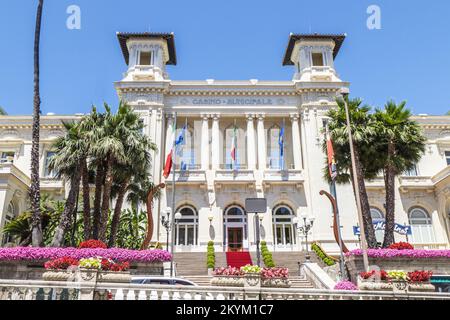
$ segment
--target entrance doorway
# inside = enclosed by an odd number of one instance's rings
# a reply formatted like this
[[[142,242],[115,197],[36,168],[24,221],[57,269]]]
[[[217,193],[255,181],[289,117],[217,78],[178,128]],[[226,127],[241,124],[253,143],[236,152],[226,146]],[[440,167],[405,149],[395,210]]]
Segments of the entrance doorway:
[[[235,228],[228,228],[228,251],[234,252],[238,252],[243,250],[243,228],[241,227],[237,227],[239,228],[233,227]]]
[[[245,210],[241,207],[236,205],[232,205],[224,210],[224,240],[223,244],[226,251],[235,252],[245,251],[248,247],[248,243],[247,216]]]

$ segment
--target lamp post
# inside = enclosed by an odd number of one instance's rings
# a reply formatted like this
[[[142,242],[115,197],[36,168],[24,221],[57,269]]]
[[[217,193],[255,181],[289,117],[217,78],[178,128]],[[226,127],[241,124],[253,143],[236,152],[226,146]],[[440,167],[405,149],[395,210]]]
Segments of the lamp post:
[[[310,217],[308,218],[306,213],[302,213],[304,214],[301,214],[301,218],[303,221],[303,225],[300,225],[300,221],[301,221],[298,217],[294,218],[294,222],[297,226],[297,229],[299,233],[305,237],[306,250],[306,254],[305,259],[306,257],[306,262],[310,262],[310,258],[308,246],[308,235],[312,228],[314,223],[315,218],[314,217]]]
[[[264,216],[257,213],[255,215],[255,220],[256,238],[256,242],[257,260],[257,264],[260,268],[261,264],[261,260],[260,245],[260,223],[261,225],[263,218],[264,220]]]
[[[174,275],[174,247],[176,239],[176,231],[178,220],[180,220],[182,216],[180,212],[177,212],[174,216],[173,222],[172,225],[173,229],[172,230],[171,249],[171,261],[170,274],[172,278]]]
[[[166,229],[166,250],[169,251],[169,235],[171,223],[170,222],[170,218],[171,210],[172,209],[168,208],[166,210],[166,216],[162,216],[161,219],[162,226]]]
[[[351,159],[352,169],[353,183],[355,191],[356,201],[357,206],[358,218],[360,225],[361,242],[362,256],[363,254],[364,271],[368,272],[369,265],[367,253],[367,245],[364,225],[362,213],[361,202],[358,183],[357,178],[357,172],[355,164],[355,156],[353,142],[350,120],[349,110],[346,97],[347,98],[349,94],[348,88],[342,88],[341,91],[345,108],[347,125],[348,137],[350,148]]]

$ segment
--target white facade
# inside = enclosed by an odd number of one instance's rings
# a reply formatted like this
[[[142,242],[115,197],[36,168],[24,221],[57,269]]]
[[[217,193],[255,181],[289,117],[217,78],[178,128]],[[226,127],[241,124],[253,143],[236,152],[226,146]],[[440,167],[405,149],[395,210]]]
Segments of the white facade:
[[[275,251],[302,250],[304,239],[299,237],[293,219],[303,214],[316,218],[308,241],[319,241],[331,254],[338,249],[332,233],[332,213],[329,201],[318,193],[322,190],[329,191],[329,185],[323,178],[324,155],[322,150],[323,132],[326,111],[335,106],[335,100],[342,88],[346,88],[350,85],[340,79],[334,67],[334,61],[345,36],[323,35],[291,35],[283,64],[295,66],[292,81],[218,81],[209,79],[204,81],[172,81],[165,70],[166,64],[176,64],[173,34],[118,34],[128,68],[123,79],[115,84],[119,97],[129,103],[139,113],[146,126],[145,132],[158,147],[158,151],[153,153],[152,177],[155,183],[165,182],[167,186],[154,208],[154,220],[160,222],[167,209],[173,207],[183,215],[177,226],[176,251],[204,251],[209,240],[214,240],[217,250],[241,249],[255,251],[255,215],[244,211],[245,198],[267,197],[268,208],[261,221],[261,238]],[[413,225],[413,236],[409,240],[419,247],[438,248],[448,247],[450,227],[450,116],[418,116],[414,119],[421,124],[428,139],[426,153],[417,166],[417,172],[397,179],[396,223]],[[25,197],[29,179],[31,139],[31,117],[0,116],[0,151],[14,151],[13,164],[6,160],[0,166],[0,200],[3,224],[11,203],[18,208],[16,213],[26,209]],[[353,228],[357,223],[356,207],[351,185],[337,186],[338,201],[344,242],[351,248],[358,246],[358,238],[353,235]],[[182,155],[176,159],[175,206],[172,205],[173,188],[172,175],[165,179],[162,174],[165,160],[171,145],[170,137],[175,123],[178,131],[187,124],[187,132]],[[57,116],[43,117],[42,167],[44,175],[46,151],[50,150],[51,136],[63,133]],[[374,215],[384,215],[384,187],[383,178],[366,182]],[[62,182],[42,178],[42,185],[49,191],[62,198],[65,189]],[[159,222],[154,231],[153,241],[166,242],[166,231]],[[234,166],[230,156],[234,127],[236,131],[237,160]],[[284,128],[284,163],[280,159],[280,128]],[[181,161],[188,166],[186,171],[179,171]],[[406,237],[397,235],[399,241]]]

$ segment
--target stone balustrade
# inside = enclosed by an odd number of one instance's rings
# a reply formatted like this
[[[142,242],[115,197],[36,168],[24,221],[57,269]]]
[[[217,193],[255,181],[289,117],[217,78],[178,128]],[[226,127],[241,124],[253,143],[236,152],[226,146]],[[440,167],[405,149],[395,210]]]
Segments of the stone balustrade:
[[[266,300],[397,300],[450,300],[450,294],[446,293],[413,292],[407,293],[398,293],[378,291],[343,291],[316,289],[273,288],[225,287],[176,286],[158,285],[148,285],[112,283],[68,282],[35,281],[27,280],[0,280],[0,300],[245,300],[259,299]]]

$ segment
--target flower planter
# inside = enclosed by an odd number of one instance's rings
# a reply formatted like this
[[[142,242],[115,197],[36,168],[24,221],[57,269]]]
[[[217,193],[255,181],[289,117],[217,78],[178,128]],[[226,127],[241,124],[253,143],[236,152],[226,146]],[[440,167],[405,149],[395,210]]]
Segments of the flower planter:
[[[131,281],[131,275],[129,272],[125,272],[105,271],[99,271],[97,275],[97,282],[118,283],[130,283]]]
[[[244,285],[244,277],[240,276],[213,276],[210,283],[213,286],[224,286],[243,287]]]
[[[244,287],[253,288],[257,287],[255,288],[261,287],[261,275],[258,273],[246,273],[244,276]]]
[[[424,282],[422,283],[409,283],[408,290],[408,291],[413,292],[433,292],[436,290],[434,286],[429,282]]]
[[[268,287],[283,288],[287,288],[291,287],[291,283],[288,278],[262,278],[261,281],[261,287]]]
[[[74,281],[75,277],[75,273],[74,271],[60,270],[58,271],[47,271],[42,274],[42,279],[46,281]]]

